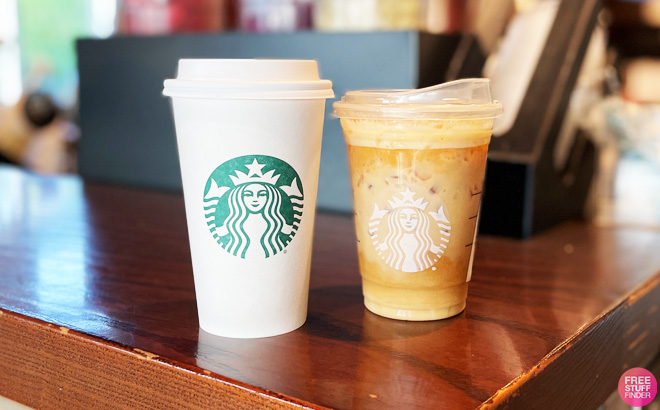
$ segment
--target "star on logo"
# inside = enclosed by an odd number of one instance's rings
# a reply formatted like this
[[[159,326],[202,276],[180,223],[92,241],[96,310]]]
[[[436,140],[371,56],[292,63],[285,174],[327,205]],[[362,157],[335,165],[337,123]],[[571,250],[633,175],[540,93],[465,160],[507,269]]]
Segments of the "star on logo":
[[[248,174],[246,174],[238,170],[234,171],[237,176],[228,175],[235,185],[246,183],[268,183],[274,186],[281,175],[274,175],[275,171],[274,168],[264,174],[261,169],[267,164],[260,164],[255,157],[252,163],[244,166],[249,169]]]
[[[388,202],[393,209],[408,206],[414,207],[424,211],[429,202],[424,202],[424,197],[414,200],[415,193],[408,188],[406,188],[406,191],[401,193],[403,199],[395,198]]]
[[[250,165],[244,165],[249,169],[248,176],[248,177],[254,175],[262,175],[262,168],[266,165],[264,164],[259,164],[256,157]]]
[[[408,201],[413,202],[413,198],[415,194],[414,192],[410,191],[411,190],[407,187],[405,192],[402,192],[401,194],[404,202]]]

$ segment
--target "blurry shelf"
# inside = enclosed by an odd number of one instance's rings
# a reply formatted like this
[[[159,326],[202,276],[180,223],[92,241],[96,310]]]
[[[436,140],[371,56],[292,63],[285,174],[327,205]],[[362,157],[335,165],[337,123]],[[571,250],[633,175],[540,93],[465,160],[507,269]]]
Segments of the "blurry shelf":
[[[614,27],[609,30],[609,44],[616,49],[620,59],[640,57],[648,56],[653,57],[660,57],[660,28],[642,27],[637,26],[629,27]]]

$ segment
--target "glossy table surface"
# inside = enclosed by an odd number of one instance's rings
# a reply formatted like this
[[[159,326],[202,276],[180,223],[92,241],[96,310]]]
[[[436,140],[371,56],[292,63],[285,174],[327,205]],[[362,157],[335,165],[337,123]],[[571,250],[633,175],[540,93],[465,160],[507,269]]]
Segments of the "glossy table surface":
[[[161,388],[148,385],[161,378],[165,387],[154,396],[192,391],[190,400],[172,401],[169,408],[194,408],[195,395],[212,397],[216,404],[230,408],[445,409],[504,408],[594,408],[614,390],[623,369],[643,364],[657,354],[660,341],[660,231],[637,229],[601,229],[573,221],[526,240],[479,236],[466,311],[449,320],[415,323],[390,320],[372,314],[363,307],[352,221],[348,216],[325,213],[317,214],[307,323],[300,329],[282,336],[251,340],[224,339],[201,332],[198,325],[183,201],[180,196],[84,182],[76,177],[40,177],[10,167],[0,167],[0,394],[37,408],[53,408],[53,398],[64,400],[70,408],[84,408],[93,400],[113,408],[135,408],[138,402],[128,391]],[[88,359],[117,363],[117,373],[102,373],[80,364],[67,369],[67,363],[83,363],[70,346],[83,349],[93,346]],[[87,399],[65,387],[76,383],[110,392]],[[135,379],[133,387],[113,388],[112,377]],[[59,348],[68,359],[49,365]],[[241,396],[248,393],[251,405],[241,404]],[[32,363],[34,355],[44,354],[39,365]],[[238,394],[228,401],[225,391]]]

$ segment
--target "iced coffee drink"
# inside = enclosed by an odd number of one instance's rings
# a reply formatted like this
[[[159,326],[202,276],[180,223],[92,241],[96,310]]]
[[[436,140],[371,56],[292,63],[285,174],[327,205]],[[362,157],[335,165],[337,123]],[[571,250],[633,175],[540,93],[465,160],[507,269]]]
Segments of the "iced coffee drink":
[[[476,79],[449,83],[427,89],[407,91],[356,92],[347,94],[335,107],[335,112],[340,118],[348,146],[354,201],[357,239],[365,305],[372,312],[387,317],[406,320],[434,320],[456,315],[464,309],[470,275],[487,152],[494,118],[501,110],[500,103],[491,100],[488,80]]]

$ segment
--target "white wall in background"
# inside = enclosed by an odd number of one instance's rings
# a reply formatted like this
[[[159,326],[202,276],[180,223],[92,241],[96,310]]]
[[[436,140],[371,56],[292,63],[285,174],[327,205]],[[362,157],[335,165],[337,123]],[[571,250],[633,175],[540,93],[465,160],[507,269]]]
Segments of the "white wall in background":
[[[0,0],[0,105],[14,105],[19,99],[22,92],[22,88],[20,58],[20,50],[18,44],[18,23],[17,0]]]
[[[117,0],[90,0],[90,27],[93,35],[100,38],[106,38],[114,34],[116,26],[117,8]]]

